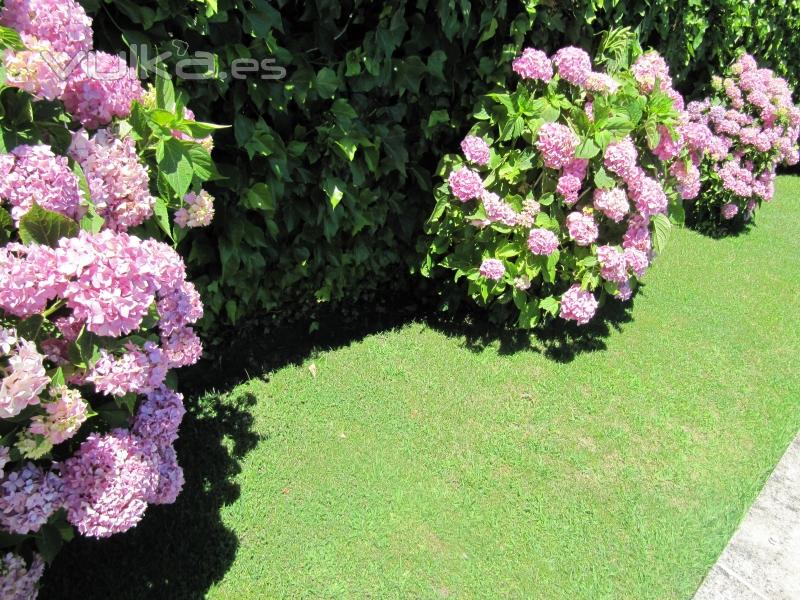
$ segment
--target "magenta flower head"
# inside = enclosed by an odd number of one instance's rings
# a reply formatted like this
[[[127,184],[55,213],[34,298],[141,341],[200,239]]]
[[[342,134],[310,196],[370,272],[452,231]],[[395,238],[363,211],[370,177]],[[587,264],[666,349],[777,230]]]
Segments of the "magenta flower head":
[[[580,246],[588,246],[592,243],[597,240],[599,233],[598,227],[593,217],[582,212],[574,211],[567,216],[566,223],[570,237]]]
[[[449,177],[449,182],[450,188],[454,195],[462,202],[467,202],[473,199],[477,199],[482,196],[484,189],[483,182],[479,174],[466,167],[461,168],[451,173]]]
[[[13,29],[23,35],[48,42],[54,50],[65,53],[72,57],[81,52],[88,52],[92,46],[92,21],[81,5],[73,0],[6,0],[0,16],[0,24]]]
[[[115,118],[124,118],[130,115],[133,101],[143,99],[144,90],[135,70],[130,68],[121,57],[101,52],[91,52],[70,73],[62,99],[66,108],[85,128],[94,129],[109,123]]]
[[[56,212],[75,220],[81,219],[86,210],[82,204],[83,198],[77,176],[71,170],[66,157],[55,155],[48,145],[22,145],[17,147],[9,155],[0,155],[2,177],[0,177],[0,200],[6,200],[11,206],[11,213],[16,223],[36,204],[45,209]]]
[[[608,281],[619,283],[624,282],[628,280],[627,265],[624,253],[612,246],[608,245],[602,245],[597,250],[597,257],[601,267],[601,276]]]
[[[490,149],[488,145],[482,138],[475,136],[467,136],[461,143],[461,148],[464,155],[467,160],[472,163],[480,166],[484,166],[489,162],[490,156]]]
[[[479,271],[480,275],[488,279],[495,281],[501,280],[506,271],[502,261],[495,259],[485,259],[480,266]]]
[[[553,73],[553,65],[544,52],[533,48],[526,48],[521,55],[514,60],[512,64],[513,69],[521,78],[529,80],[539,80],[544,82],[548,82],[552,79]]]
[[[614,222],[619,223],[628,214],[630,207],[625,191],[620,188],[614,188],[609,190],[603,189],[596,189],[593,194],[593,205],[599,211]]]
[[[580,284],[574,284],[561,296],[560,317],[565,320],[571,320],[575,321],[580,325],[585,325],[594,317],[599,303],[591,292],[582,290]]]
[[[528,239],[528,246],[530,250],[534,255],[549,256],[558,248],[559,242],[557,237],[552,231],[541,228],[536,228],[531,230]]]
[[[567,126],[557,123],[543,123],[538,132],[538,138],[535,144],[537,148],[542,155],[545,166],[549,168],[560,169],[569,163],[574,157],[575,151],[580,141],[576,134]]]
[[[739,207],[735,204],[731,203],[727,203],[722,207],[721,212],[722,215],[725,220],[730,220],[734,218],[739,212]]]
[[[593,71],[590,57],[584,50],[574,47],[566,47],[559,50],[554,56],[553,61],[560,77],[566,81],[578,86],[582,86]]]

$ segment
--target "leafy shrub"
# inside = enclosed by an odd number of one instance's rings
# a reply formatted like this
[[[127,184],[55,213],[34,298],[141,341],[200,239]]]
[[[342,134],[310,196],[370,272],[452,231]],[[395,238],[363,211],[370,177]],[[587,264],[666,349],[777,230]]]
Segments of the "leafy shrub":
[[[207,224],[213,212],[212,198],[199,187],[216,173],[209,154],[211,125],[195,122],[169,81],[159,80],[156,89],[147,90],[120,58],[92,50],[92,21],[74,0],[7,0],[0,14],[0,43],[5,77],[0,83],[0,598],[34,598],[44,566],[74,534],[100,538],[130,529],[140,521],[148,505],[173,503],[184,482],[173,446],[185,408],[172,370],[198,361],[202,348],[192,326],[203,314],[202,302],[174,245],[187,234],[184,228]]]
[[[463,157],[446,155],[441,172],[448,180],[436,189],[436,205],[426,231],[433,237],[423,271],[428,274],[438,266],[455,272],[455,281],[466,280],[468,294],[481,305],[516,306],[518,327],[532,328],[549,315],[586,324],[594,315],[599,303],[608,295],[628,300],[655,253],[661,249],[670,226],[668,211],[680,222],[682,199],[697,194],[699,174],[689,160],[683,132],[688,126],[682,116],[683,98],[674,90],[665,61],[655,52],[643,53],[623,30],[607,35],[599,59],[608,66],[608,73],[594,71],[588,53],[575,47],[562,48],[550,59],[543,52],[528,47],[512,66],[521,79],[515,89],[489,94],[474,117],[478,121],[462,144]]]
[[[762,201],[769,201],[773,198],[776,169],[779,165],[796,165],[800,159],[797,144],[800,133],[800,109],[793,104],[791,90],[785,80],[777,76],[770,69],[759,69],[755,60],[750,54],[743,54],[727,71],[725,79],[716,76],[713,83],[715,92],[713,96],[702,101],[690,103],[689,111],[694,122],[709,128],[714,135],[710,152],[703,163],[702,172],[703,194],[691,203],[689,222],[697,228],[713,232],[740,227],[752,218],[753,214]]]
[[[429,212],[428,203],[439,157],[456,149],[463,134],[454,124],[465,123],[479,98],[510,77],[512,60],[527,39],[549,52],[568,45],[596,49],[598,31],[628,25],[636,28],[644,44],[660,51],[688,92],[733,59],[736,46],[748,45],[788,76],[800,57],[799,4],[726,0],[676,2],[661,0],[545,2],[473,0],[469,2],[383,2],[324,0],[312,3],[281,0],[178,2],[171,0],[84,0],[101,25],[103,48],[120,49],[127,43],[150,43],[152,56],[175,48],[175,39],[186,41],[190,50],[214,53],[220,72],[228,72],[236,58],[273,59],[288,72],[283,80],[217,78],[184,84],[200,116],[235,126],[219,136],[215,157],[225,178],[211,190],[218,199],[218,217],[207,233],[191,237],[188,261],[217,329],[248,315],[297,315],[314,309],[318,302],[356,302],[383,290],[408,289],[406,274],[419,264],[418,234]]]

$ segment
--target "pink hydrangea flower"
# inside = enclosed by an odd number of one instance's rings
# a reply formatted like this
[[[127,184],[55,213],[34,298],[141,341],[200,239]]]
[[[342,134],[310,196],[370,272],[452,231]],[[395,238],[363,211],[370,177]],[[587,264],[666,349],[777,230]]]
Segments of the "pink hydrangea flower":
[[[536,255],[549,256],[558,248],[559,244],[558,237],[552,231],[541,228],[531,229],[528,239],[528,246],[531,252]]]
[[[497,222],[509,226],[515,226],[518,222],[518,215],[511,205],[507,202],[503,200],[496,194],[484,190],[482,196],[482,200],[487,219],[491,222]]]
[[[191,365],[197,362],[200,358],[202,354],[202,345],[200,339],[191,328],[186,327],[175,330],[170,336],[162,336],[161,340],[163,352],[169,368],[178,368]]]
[[[624,282],[628,280],[627,265],[624,253],[612,246],[608,245],[604,245],[597,248],[597,257],[601,267],[601,276],[608,281],[620,283]]]
[[[130,115],[132,103],[142,99],[145,92],[135,70],[130,68],[121,57],[100,52],[91,52],[83,59],[69,75],[62,99],[68,112],[86,128],[95,129],[109,123],[115,118],[124,118]]]
[[[565,203],[570,206],[574,205],[578,199],[582,184],[581,179],[573,175],[567,174],[563,174],[559,177],[556,189],[557,193],[563,196]]]
[[[506,270],[501,260],[493,259],[485,259],[480,266],[479,271],[480,275],[488,279],[496,281],[501,280]]]
[[[155,490],[147,499],[149,503],[158,505],[171,504],[175,502],[182,489],[185,482],[182,468],[178,465],[177,456],[174,450],[171,446],[167,446],[158,449],[157,456],[157,465],[159,477],[157,486]]]
[[[651,51],[640,56],[631,67],[631,71],[641,90],[648,94],[655,90],[656,80],[660,85],[660,89],[664,91],[672,87],[672,80],[669,73],[669,69],[665,61],[657,52]]]
[[[593,318],[597,310],[599,303],[591,292],[582,290],[580,284],[574,284],[561,296],[560,317],[565,320],[571,320],[575,321],[580,325],[585,325]]]
[[[132,432],[141,438],[151,441],[160,448],[166,448],[172,445],[178,437],[178,430],[185,413],[182,395],[165,387],[160,387],[148,393],[146,399],[139,408],[133,422]]]
[[[0,16],[0,24],[13,29],[24,35],[49,42],[55,50],[66,53],[71,57],[80,52],[88,52],[92,46],[92,21],[81,5],[73,0],[6,0]]]
[[[584,87],[588,90],[596,93],[605,94],[612,94],[619,88],[619,84],[609,75],[602,73],[592,72],[587,77],[584,83]]]
[[[635,248],[643,252],[648,253],[651,251],[652,245],[649,227],[649,219],[646,219],[640,215],[634,215],[628,222],[628,227],[623,237],[623,248]]]
[[[35,435],[42,435],[54,445],[60,444],[74,436],[88,417],[88,405],[83,399],[79,391],[62,385],[50,389],[51,401],[43,404],[46,414],[33,416],[28,431]]]
[[[682,199],[693,199],[699,194],[701,187],[700,173],[698,168],[693,164],[686,165],[683,161],[679,160],[670,166],[669,171],[672,176],[675,177],[678,183],[678,191]]]
[[[626,181],[636,173],[638,153],[632,140],[627,137],[620,141],[609,144],[606,149],[604,155],[604,164],[606,169],[619,176]]]
[[[666,213],[668,202],[667,197],[660,183],[656,180],[645,175],[642,175],[629,182],[629,190],[633,201],[638,211],[645,217]]]
[[[156,200],[149,192],[149,177],[146,169],[139,160],[134,140],[130,138],[120,139],[107,130],[100,130],[90,139],[84,130],[74,135],[69,151],[70,156],[80,164],[84,171],[97,213],[105,220],[104,226],[115,231],[123,231],[139,225],[152,216]]]
[[[193,283],[179,280],[177,284],[159,293],[157,304],[157,310],[160,318],[159,327],[162,336],[170,336],[177,331],[184,329],[187,325],[197,322],[203,315],[203,308],[200,296]]]
[[[65,81],[58,73],[67,68],[69,60],[68,56],[55,50],[49,42],[24,36],[23,41],[27,47],[23,50],[16,50],[7,49],[3,54],[2,61],[6,71],[6,84],[24,91],[40,99],[55,100],[63,94],[65,89]]]
[[[616,294],[615,294],[617,298],[623,301],[629,300],[632,296],[633,291],[629,282],[630,281],[625,281],[618,284],[618,290]]]
[[[536,80],[540,80],[544,82],[548,82],[552,79],[553,73],[553,67],[551,62],[545,53],[539,50],[531,48],[525,48],[521,56],[514,59],[512,66],[513,70],[523,79]]]
[[[184,198],[185,206],[179,209],[175,215],[175,221],[178,226],[182,228],[192,228],[209,226],[212,221],[214,216],[214,197],[203,189],[198,195],[194,192],[189,192]]]
[[[522,211],[516,215],[515,220],[516,224],[524,227],[529,228],[534,226],[536,217],[541,211],[541,207],[538,201],[529,198],[523,201]]]
[[[730,220],[734,218],[739,212],[739,208],[736,204],[728,203],[722,206],[721,213],[725,220]]]
[[[642,278],[646,272],[649,265],[649,258],[648,253],[632,246],[624,249],[624,257],[627,265],[638,278]]]
[[[590,57],[584,50],[574,47],[566,47],[559,50],[554,56],[553,61],[560,77],[566,81],[578,86],[582,86],[593,71]]]
[[[146,393],[156,389],[162,385],[166,376],[169,365],[160,348],[152,342],[147,341],[141,349],[130,342],[126,347],[127,352],[118,357],[102,348],[99,358],[87,374],[86,380],[94,385],[97,392],[111,396],[122,397],[129,393]]]
[[[12,150],[10,154],[0,155],[0,200],[6,200],[11,206],[11,214],[17,226],[22,217],[36,204],[45,209],[56,212],[75,220],[79,220],[86,210],[82,203],[83,199],[78,179],[70,168],[66,157],[55,155],[48,145],[21,145]]]
[[[680,131],[677,132],[677,138],[673,139],[668,129],[661,124],[658,129],[659,133],[659,142],[657,146],[653,151],[654,155],[663,161],[668,161],[676,157],[681,151],[685,145],[685,141]]]
[[[0,248],[0,308],[7,313],[23,319],[43,311],[49,302],[63,292],[66,282],[57,269],[57,261],[55,251],[49,247],[36,245],[28,246],[12,243]]]
[[[608,218],[617,223],[621,222],[628,213],[630,208],[627,195],[623,189],[619,188],[607,189],[596,189],[593,194],[593,204],[596,209],[604,214]]]
[[[587,172],[589,163],[588,159],[573,158],[562,168],[562,175],[570,175],[575,177],[581,182],[585,179]]]
[[[7,373],[0,384],[0,418],[8,419],[17,415],[29,405],[39,404],[40,400],[39,395],[46,387],[51,382],[45,371],[43,363],[45,357],[38,352],[34,343],[20,338],[16,345],[16,351],[9,356]]]
[[[483,182],[479,174],[466,167],[462,167],[449,175],[449,184],[452,192],[461,202],[467,202],[473,199],[477,199],[481,197],[484,191],[484,187]]]
[[[559,169],[568,164],[574,157],[575,151],[580,141],[576,134],[567,126],[557,123],[544,123],[540,128],[538,132],[538,138],[535,144],[537,148],[542,155],[544,163],[548,168]]]
[[[566,219],[566,224],[570,237],[580,246],[588,246],[598,239],[599,231],[597,224],[592,216],[581,212],[576,211],[569,214]]]
[[[147,499],[155,493],[159,480],[157,450],[153,443],[139,438],[122,429],[117,429],[106,435],[93,433],[81,445],[76,453],[61,465],[64,499],[68,519],[82,535],[100,538],[123,532],[138,524],[147,508]]]
[[[490,157],[490,149],[486,141],[479,137],[469,135],[461,143],[461,149],[466,159],[471,163],[482,166],[488,164]]]

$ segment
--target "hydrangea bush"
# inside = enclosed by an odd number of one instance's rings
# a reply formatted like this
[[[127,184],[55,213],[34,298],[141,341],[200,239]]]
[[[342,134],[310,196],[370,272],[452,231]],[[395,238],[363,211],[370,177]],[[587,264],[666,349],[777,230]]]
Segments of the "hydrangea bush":
[[[705,154],[709,136],[688,121],[681,95],[674,90],[665,61],[655,52],[643,53],[630,32],[621,29],[604,36],[596,66],[584,49],[564,47],[551,56],[529,47],[512,62],[515,81],[511,89],[490,93],[474,116],[476,123],[461,145],[462,154],[445,156],[439,171],[446,179],[436,190],[437,203],[426,227],[431,241],[422,273],[429,275],[438,267],[452,271],[456,282],[465,281],[468,294],[481,305],[495,307],[503,320],[514,313],[518,327],[531,328],[553,316],[586,325],[606,297],[628,300],[667,236],[672,220],[683,222],[682,200],[695,197],[699,190],[698,160]]]
[[[171,370],[197,362],[203,349],[191,326],[204,314],[202,304],[176,248],[188,228],[207,225],[213,217],[213,198],[200,187],[216,175],[210,155],[212,125],[195,122],[168,80],[159,79],[155,88],[144,89],[136,73],[122,59],[92,50],[91,19],[74,0],[6,0],[0,15],[0,40],[5,77],[0,80],[0,597],[16,599],[34,598],[44,566],[74,534],[101,538],[125,531],[139,523],[148,505],[174,503],[184,481],[173,446],[185,410]],[[102,77],[114,69],[121,77]]]
[[[717,233],[739,228],[750,219],[763,201],[769,201],[773,198],[776,170],[779,165],[796,165],[800,157],[797,144],[800,133],[800,109],[792,102],[792,91],[786,81],[767,68],[759,68],[755,59],[750,54],[742,54],[730,67],[724,78],[715,77],[712,83],[715,93],[710,97],[698,102],[691,102],[687,107],[693,123],[709,128],[713,135],[712,148],[702,163],[702,178],[703,194],[690,204],[688,215],[690,224],[702,230]]]

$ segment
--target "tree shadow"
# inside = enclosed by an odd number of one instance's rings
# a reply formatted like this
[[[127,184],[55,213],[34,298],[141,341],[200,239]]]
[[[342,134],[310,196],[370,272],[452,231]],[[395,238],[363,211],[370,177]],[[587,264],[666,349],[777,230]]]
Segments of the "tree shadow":
[[[207,394],[200,402],[187,401],[187,412],[176,447],[187,481],[175,505],[149,507],[141,523],[131,531],[101,541],[78,537],[65,548],[45,573],[40,599],[123,599],[164,598],[175,599],[203,597],[210,587],[222,578],[234,560],[239,543],[236,534],[221,521],[220,509],[236,500],[241,492],[234,479],[241,470],[239,460],[258,443],[259,437],[253,430],[253,418],[249,411],[257,400],[251,393],[220,399]]]

